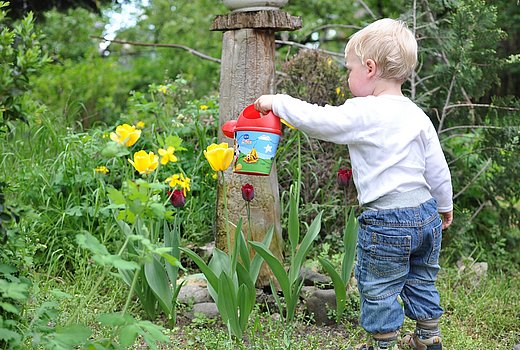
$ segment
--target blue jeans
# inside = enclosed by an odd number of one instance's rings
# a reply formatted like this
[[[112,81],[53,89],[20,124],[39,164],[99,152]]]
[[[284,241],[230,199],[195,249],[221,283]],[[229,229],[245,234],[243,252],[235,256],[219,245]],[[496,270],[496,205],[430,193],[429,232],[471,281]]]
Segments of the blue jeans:
[[[436,201],[431,199],[417,207],[382,210],[367,210],[358,217],[359,224],[357,252],[358,256],[355,273],[361,298],[361,311],[360,324],[368,333],[390,333],[401,328],[405,315],[414,320],[426,320],[439,318],[444,311],[440,306],[440,296],[434,284],[439,270],[439,257],[442,235],[442,222],[437,211]],[[404,305],[404,310],[398,300],[399,295]]]

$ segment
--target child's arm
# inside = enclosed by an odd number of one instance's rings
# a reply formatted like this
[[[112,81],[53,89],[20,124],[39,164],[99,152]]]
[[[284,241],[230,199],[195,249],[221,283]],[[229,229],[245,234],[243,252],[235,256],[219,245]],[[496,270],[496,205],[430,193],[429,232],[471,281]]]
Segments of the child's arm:
[[[451,224],[453,220],[453,203],[452,196],[453,194],[450,171],[440,144],[437,134],[432,126],[430,130],[430,136],[428,145],[426,150],[425,169],[424,175],[427,182],[430,186],[432,195],[437,201],[438,209],[443,221],[442,228],[447,229]]]
[[[358,115],[365,109],[354,102],[354,99],[348,100],[342,106],[333,106],[329,105],[321,106],[303,101],[285,94],[278,94],[276,95],[264,95],[259,97],[254,103],[255,109],[264,114],[271,111],[276,115],[299,130],[304,132],[310,137],[339,144],[347,144],[353,141],[357,134],[358,129],[361,128],[362,122]]]

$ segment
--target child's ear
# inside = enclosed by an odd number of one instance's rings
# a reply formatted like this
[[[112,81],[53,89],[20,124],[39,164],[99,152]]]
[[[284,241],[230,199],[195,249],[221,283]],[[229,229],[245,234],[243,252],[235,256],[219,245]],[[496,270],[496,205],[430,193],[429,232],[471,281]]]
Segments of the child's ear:
[[[367,73],[368,77],[372,77],[376,75],[377,70],[377,66],[374,60],[370,59],[367,59],[365,63],[365,65],[367,69]]]

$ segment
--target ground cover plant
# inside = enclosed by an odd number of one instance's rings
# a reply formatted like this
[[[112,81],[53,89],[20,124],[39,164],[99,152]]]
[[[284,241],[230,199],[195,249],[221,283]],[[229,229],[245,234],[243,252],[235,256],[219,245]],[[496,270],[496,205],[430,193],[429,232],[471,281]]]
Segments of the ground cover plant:
[[[170,349],[347,349],[363,341],[365,335],[357,323],[359,305],[355,288],[349,279],[353,247],[349,218],[358,213],[352,184],[338,187],[338,172],[345,175],[349,158],[344,148],[310,139],[297,131],[286,128],[277,155],[286,256],[282,263],[268,253],[268,242],[252,242],[237,229],[232,245],[210,262],[194,254],[197,247],[212,241],[217,182],[223,170],[208,163],[204,154],[218,147],[218,65],[189,56],[176,60],[176,52],[111,46],[111,54],[99,55],[96,38],[107,18],[80,8],[10,18],[8,2],[0,3],[0,349],[131,349],[151,348]],[[412,10],[405,2],[354,2],[352,7],[325,0],[289,4],[287,12],[305,17],[302,31],[286,34],[290,41],[310,44],[330,50],[327,55],[318,51],[296,53],[292,48],[279,46],[280,90],[319,103],[339,103],[348,96],[343,68],[334,61],[353,29],[341,27],[348,22],[359,28],[374,17],[403,16],[416,31],[421,49],[421,64],[416,75],[407,84],[407,93],[427,111],[437,127],[454,178],[456,213],[454,226],[444,234],[441,271],[438,284],[445,310],[441,328],[446,349],[510,349],[519,342],[520,287],[518,210],[519,102],[513,85],[507,84],[518,72],[518,58],[513,46],[518,34],[517,7],[501,0],[492,5],[484,1],[418,1]],[[146,7],[146,14],[137,25],[121,31],[126,39],[161,40],[169,36],[184,38],[196,47],[218,52],[218,38],[201,35],[217,12],[207,0],[196,0],[173,11],[169,1],[158,0]],[[329,311],[336,324],[318,327],[300,302],[298,270],[303,266],[334,275],[338,309]],[[236,292],[220,299],[220,319],[186,318],[191,306],[177,304],[178,279],[199,272],[199,266],[205,268],[217,300],[220,286],[226,284]],[[273,308],[253,300],[254,282],[261,256],[276,271],[275,282],[283,287]],[[473,266],[485,261],[488,273],[480,275]],[[249,261],[247,250],[257,250],[256,260]],[[245,205],[254,200],[251,192],[244,192]],[[167,18],[167,10],[183,16]],[[330,20],[331,26],[323,26],[323,18]],[[195,8],[201,16],[191,18]]]

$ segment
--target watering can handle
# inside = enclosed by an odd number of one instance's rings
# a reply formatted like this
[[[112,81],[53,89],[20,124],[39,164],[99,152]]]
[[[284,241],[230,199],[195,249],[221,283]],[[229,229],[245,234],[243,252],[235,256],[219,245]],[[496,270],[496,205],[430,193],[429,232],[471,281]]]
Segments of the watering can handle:
[[[296,130],[296,128],[292,125],[290,124],[285,120],[281,118],[280,119],[281,123],[290,128],[291,129]]]

